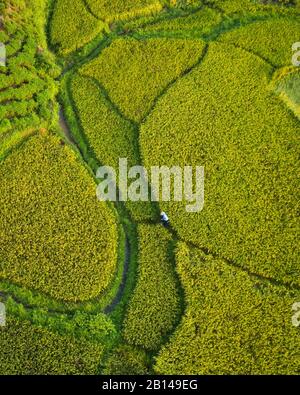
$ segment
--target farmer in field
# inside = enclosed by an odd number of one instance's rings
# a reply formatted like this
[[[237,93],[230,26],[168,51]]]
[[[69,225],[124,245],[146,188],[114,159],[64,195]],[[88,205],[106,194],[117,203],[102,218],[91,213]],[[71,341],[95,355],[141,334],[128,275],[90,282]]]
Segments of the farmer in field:
[[[164,227],[167,227],[165,228],[169,227],[170,224],[169,219],[166,213],[165,212],[161,212],[160,217],[161,217],[161,221]]]

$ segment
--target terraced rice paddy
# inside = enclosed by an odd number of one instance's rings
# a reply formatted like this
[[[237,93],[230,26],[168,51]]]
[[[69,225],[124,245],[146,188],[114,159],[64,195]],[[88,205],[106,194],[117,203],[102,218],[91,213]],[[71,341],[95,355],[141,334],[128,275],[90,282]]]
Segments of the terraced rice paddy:
[[[110,1],[102,0],[1,0],[0,41],[6,46],[6,66],[0,66],[0,300],[6,306],[7,322],[0,330],[0,350],[10,349],[9,354],[0,353],[0,374],[300,374],[299,328],[292,324],[292,305],[300,300],[298,171],[299,163],[300,69],[292,64],[292,44],[300,41],[300,2],[236,0],[185,1],[151,0]],[[100,165],[117,167],[120,158],[127,158],[129,166],[205,166],[205,207],[200,213],[186,213],[186,202],[98,202],[96,171]],[[160,223],[159,210],[167,211],[172,226],[165,230]]]

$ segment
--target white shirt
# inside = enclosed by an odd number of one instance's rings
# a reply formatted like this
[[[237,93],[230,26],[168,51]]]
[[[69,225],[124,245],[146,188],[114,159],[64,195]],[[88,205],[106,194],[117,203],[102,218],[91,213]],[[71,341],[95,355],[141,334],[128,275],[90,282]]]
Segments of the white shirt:
[[[170,220],[169,219],[165,212],[162,212],[161,215],[161,219],[166,222]]]

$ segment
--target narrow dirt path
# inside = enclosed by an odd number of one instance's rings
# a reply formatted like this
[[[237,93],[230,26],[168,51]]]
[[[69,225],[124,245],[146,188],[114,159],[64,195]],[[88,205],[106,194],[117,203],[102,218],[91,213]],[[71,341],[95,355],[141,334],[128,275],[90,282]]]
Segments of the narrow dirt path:
[[[225,32],[239,28],[241,26],[236,24],[236,20],[233,18],[230,24],[224,19],[209,32],[206,36],[202,34],[192,38],[198,38],[206,42],[203,52],[197,63],[192,67],[187,70],[179,77],[166,86],[161,93],[155,100],[153,106],[143,120],[144,121],[154,109],[159,99],[179,80],[191,71],[202,62],[206,55],[211,41],[216,41],[219,36]],[[124,265],[121,282],[114,298],[109,305],[104,308],[104,313],[111,313],[121,300],[124,293],[124,289],[126,284],[131,253],[130,239],[124,228],[125,234],[125,244]],[[105,48],[116,37],[108,36],[103,40],[89,54],[81,59],[78,64],[72,64],[64,71],[62,75],[70,71],[75,68],[76,69],[89,62],[101,53],[101,50]],[[72,145],[78,147],[65,118],[62,106],[59,112],[59,123],[64,134],[68,142]],[[143,33],[133,31],[121,36],[124,38],[132,36],[137,39],[143,39],[161,35],[162,37],[166,37],[166,32],[147,32],[146,27]],[[255,276],[255,274],[240,266],[233,261],[218,255],[204,248],[199,248],[207,255],[211,255],[219,258],[230,265],[245,271],[251,276]],[[244,21],[243,26],[257,22],[274,18],[272,15],[255,16]],[[172,229],[170,229],[174,241],[181,241],[176,231]],[[284,285],[274,279],[260,277],[260,278],[278,285]],[[124,118],[125,117],[109,97],[107,94],[113,108]],[[270,61],[260,56],[260,58],[273,67]],[[178,39],[175,31],[168,35]],[[196,248],[200,247],[184,240],[187,244]],[[139,130],[140,125],[133,125]],[[224,10],[218,10],[222,15]],[[258,54],[252,53],[253,55],[258,56]],[[186,32],[182,32],[185,37]]]
[[[129,266],[131,250],[130,242],[125,228],[123,228],[125,233],[124,257],[123,268],[122,279],[119,285],[118,290],[116,294],[111,303],[106,306],[103,311],[107,314],[111,313],[121,300],[123,295],[126,284]],[[64,115],[64,111],[62,106],[60,106],[59,113],[59,124],[61,128],[64,135],[69,143],[77,148],[78,148],[77,144],[74,138]],[[115,203],[118,204],[118,202]]]
[[[64,135],[70,144],[73,145],[77,146],[77,145],[68,126],[67,122],[64,115],[63,109],[64,108],[60,107],[59,112],[59,124],[64,134]]]
[[[130,258],[131,252],[131,248],[129,240],[126,234],[125,243],[125,248],[124,265],[122,277],[122,280],[120,284],[117,292],[114,298],[111,303],[104,308],[104,313],[107,314],[111,313],[117,305],[118,305],[122,298],[126,284],[129,267]]]

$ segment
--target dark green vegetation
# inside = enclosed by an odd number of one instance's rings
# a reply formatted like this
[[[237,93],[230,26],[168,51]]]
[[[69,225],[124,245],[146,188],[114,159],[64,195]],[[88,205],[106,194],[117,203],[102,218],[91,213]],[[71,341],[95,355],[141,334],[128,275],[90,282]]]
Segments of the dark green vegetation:
[[[174,374],[299,374],[300,370],[299,361],[299,349],[300,345],[299,330],[291,325],[290,312],[294,300],[299,300],[300,292],[292,292],[281,286],[276,286],[255,276],[250,276],[239,269],[230,266],[221,259],[211,257],[196,249],[190,249],[183,243],[179,243],[176,256],[178,272],[186,293],[187,309],[181,323],[169,342],[160,352],[156,360],[155,370],[157,373]]]
[[[3,158],[12,147],[31,134],[37,129],[47,128],[56,121],[56,106],[53,98],[57,93],[58,85],[53,79],[59,75],[59,69],[54,62],[54,56],[48,52],[44,33],[45,17],[44,3],[40,5],[33,1],[26,5],[24,1],[6,2],[1,1],[3,17],[0,22],[0,26],[5,26],[0,28],[0,41],[6,45],[7,62],[5,68],[0,66],[0,158]]]
[[[114,41],[108,48],[104,49],[99,57],[81,69],[80,72],[84,75],[95,78],[106,89],[107,93],[112,100],[120,109],[125,116],[137,122],[141,121],[151,109],[156,99],[171,82],[175,80],[197,63],[201,56],[205,44],[200,41],[193,41],[158,39],[153,39],[145,41],[139,41],[132,39],[125,40],[120,39]]]
[[[160,101],[141,129],[141,143],[146,165],[204,165],[206,170],[206,204],[202,213],[185,213],[186,202],[163,204],[164,209],[170,213],[174,226],[182,238],[232,260],[253,272],[291,284],[300,284],[300,272],[297,249],[292,247],[297,227],[297,202],[299,198],[295,169],[299,164],[299,152],[296,142],[298,138],[299,125],[297,120],[268,88],[272,67],[262,60],[242,49],[218,43],[212,43],[202,64],[172,87]],[[171,110],[169,103],[175,104]],[[199,88],[193,90],[196,83]]]
[[[291,325],[291,305],[300,299],[300,272],[297,247],[299,199],[296,171],[299,167],[298,133],[299,127],[299,70],[291,65],[292,44],[300,40],[300,1],[208,0],[119,1],[93,0],[6,0],[1,2],[0,41],[6,43],[8,58],[7,67],[0,67],[0,299],[6,304],[8,318],[6,327],[0,329],[0,373],[25,374],[145,374],[153,372],[164,374],[299,374],[299,329]],[[128,158],[128,165],[204,165],[206,174],[204,211],[197,214],[185,213],[186,202],[155,204],[148,203],[104,204],[96,200],[95,172],[100,164],[117,167],[120,156]],[[158,225],[161,207],[170,215],[172,228],[167,230]],[[59,105],[61,109],[60,126],[58,122]]]

